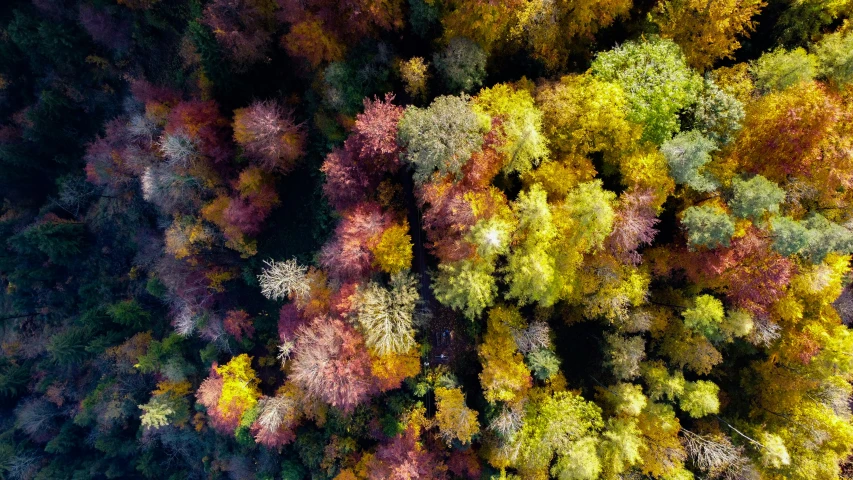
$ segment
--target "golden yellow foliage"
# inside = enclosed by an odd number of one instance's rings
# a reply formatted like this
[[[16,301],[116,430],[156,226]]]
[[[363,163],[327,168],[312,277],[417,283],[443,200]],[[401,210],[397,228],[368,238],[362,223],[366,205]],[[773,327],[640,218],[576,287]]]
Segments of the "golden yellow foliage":
[[[478,348],[478,352],[483,368],[479,378],[484,391],[485,399],[491,402],[501,401],[510,403],[521,399],[525,392],[530,388],[532,381],[530,374],[511,334],[510,326],[523,327],[523,320],[516,309],[508,307],[498,306],[490,310],[487,322],[487,331],[482,342]]]
[[[409,234],[409,226],[407,222],[394,225],[385,230],[376,244],[371,250],[374,256],[373,266],[380,268],[383,271],[392,275],[411,268],[412,259],[413,257],[411,236]]]
[[[690,65],[701,70],[708,68],[717,60],[723,58],[731,58],[734,51],[741,47],[737,36],[746,36],[754,27],[755,22],[751,19],[767,4],[762,0],[669,0],[658,5],[653,15],[654,21],[659,25],[661,36],[672,39],[681,46]]]
[[[416,347],[408,352],[401,354],[390,354],[381,356],[371,353],[371,370],[373,375],[378,381],[380,390],[385,391],[401,387],[402,381],[408,378],[413,377],[419,374],[421,370],[421,362],[418,348]]]
[[[464,396],[460,388],[446,388],[440,387],[435,389],[437,409],[435,419],[439,428],[439,434],[449,445],[455,440],[463,444],[470,443],[473,436],[479,433],[479,424],[477,420],[477,412],[466,406]]]
[[[259,381],[251,365],[252,358],[245,353],[233,358],[226,364],[216,368],[217,373],[222,376],[223,380],[222,392],[218,402],[217,408],[223,416],[229,417],[235,414],[239,415],[256,405],[261,395],[258,385]]]

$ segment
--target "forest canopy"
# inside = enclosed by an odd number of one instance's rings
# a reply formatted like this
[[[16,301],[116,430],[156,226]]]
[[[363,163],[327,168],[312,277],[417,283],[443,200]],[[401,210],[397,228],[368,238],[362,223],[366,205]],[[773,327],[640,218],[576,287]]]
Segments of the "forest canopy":
[[[853,44],[853,1],[725,0],[502,0],[7,0],[0,10],[0,479],[513,480],[853,479]]]

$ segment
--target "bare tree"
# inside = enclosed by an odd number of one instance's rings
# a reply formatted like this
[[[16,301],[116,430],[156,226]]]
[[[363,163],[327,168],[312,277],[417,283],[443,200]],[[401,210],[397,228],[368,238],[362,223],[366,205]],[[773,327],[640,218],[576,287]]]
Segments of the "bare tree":
[[[258,277],[259,282],[262,290],[261,293],[267,298],[274,300],[282,300],[292,295],[299,299],[307,297],[310,293],[310,284],[306,275],[308,268],[305,266],[299,265],[295,259],[284,261],[278,261],[268,260],[264,262],[267,266]]]

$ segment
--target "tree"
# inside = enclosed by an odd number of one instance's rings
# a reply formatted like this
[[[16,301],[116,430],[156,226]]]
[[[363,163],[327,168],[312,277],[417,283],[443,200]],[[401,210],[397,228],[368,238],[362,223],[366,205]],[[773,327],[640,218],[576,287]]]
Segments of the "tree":
[[[378,389],[383,392],[400,388],[406,379],[417,376],[421,371],[421,360],[420,347],[416,342],[410,351],[399,354],[389,354],[381,356],[375,354],[371,354],[372,363],[371,368],[372,375],[376,378],[378,385]]]
[[[373,392],[374,381],[371,375],[371,363],[361,335],[341,320],[317,317],[308,325],[300,327],[298,331],[290,379],[309,395],[349,413]]]
[[[713,249],[722,246],[728,246],[735,231],[734,223],[727,213],[711,206],[692,206],[683,211],[682,224],[687,231],[688,241],[691,247],[701,246]]]
[[[699,418],[711,414],[719,413],[720,403],[718,397],[719,387],[711,381],[699,380],[695,382],[687,382],[679,399],[679,407],[694,418]]]
[[[726,145],[732,142],[741,128],[745,113],[744,105],[737,97],[725,89],[720,87],[706,75],[701,93],[694,108],[694,127],[706,137],[720,145]]]
[[[305,140],[305,134],[302,125],[294,123],[292,112],[287,112],[278,103],[268,101],[266,102],[255,102],[248,107],[240,109],[234,111],[234,140],[243,148],[246,155],[254,160],[267,171],[286,172],[291,169],[298,158],[303,155]]]
[[[645,340],[640,336],[632,336],[628,337],[614,334],[606,334],[605,339],[607,346],[605,351],[608,358],[605,363],[610,367],[616,377],[621,380],[629,380],[637,377],[640,373],[640,365],[645,356]]]
[[[464,396],[460,388],[446,388],[440,387],[435,389],[436,405],[437,410],[435,418],[439,428],[439,436],[449,445],[456,441],[462,444],[467,444],[472,441],[472,437],[479,432],[479,424],[477,420],[477,412],[466,406]]]
[[[785,446],[783,439],[779,436],[766,432],[762,432],[758,439],[759,443],[763,446],[761,458],[762,463],[767,467],[777,469],[782,467],[791,463],[791,457]]]
[[[273,300],[281,300],[288,297],[303,298],[307,297],[310,292],[310,286],[307,276],[308,267],[299,265],[295,259],[284,261],[279,261],[267,260],[264,262],[267,266],[258,277],[258,281],[261,287],[261,293],[266,297]]]
[[[807,53],[802,47],[789,51],[782,48],[778,48],[765,54],[751,64],[750,71],[755,78],[755,84],[758,89],[765,92],[774,91],[781,91],[798,83],[810,81],[817,76],[817,61],[815,57]]]
[[[427,82],[430,77],[428,70],[429,64],[421,57],[414,57],[408,60],[400,62],[399,66],[401,78],[405,84],[405,91],[411,98],[423,100],[426,96],[427,92]]]
[[[555,260],[550,251],[551,244],[558,237],[546,193],[539,184],[535,184],[529,190],[521,192],[513,205],[513,210],[518,220],[518,228],[512,238],[517,247],[511,250],[507,262],[505,278],[510,287],[506,297],[520,300],[521,304],[538,302],[544,305],[554,304],[559,294],[559,285],[555,285]]]
[[[480,86],[485,78],[486,73],[485,68],[487,59],[487,55],[482,48],[468,38],[462,37],[453,37],[443,51],[435,53],[433,57],[433,63],[441,76],[448,91],[454,94],[473,91]]]
[[[417,478],[427,480],[446,480],[446,467],[441,462],[436,452],[430,450],[419,443],[414,429],[410,428],[403,433],[380,445],[372,459],[367,463],[367,478],[371,480],[408,480]]]
[[[595,452],[603,425],[600,408],[593,403],[585,401],[581,396],[570,392],[555,392],[527,406],[523,427],[516,436],[519,452],[516,466],[522,475],[541,474],[547,472],[552,461],[556,455],[558,470],[555,475],[562,471],[579,473],[578,478],[596,478],[601,467]]]
[[[803,179],[820,178],[828,185],[832,182],[831,177],[821,172],[828,171],[839,172],[836,162],[820,155],[826,142],[834,141],[833,131],[840,114],[839,107],[827,93],[825,87],[813,82],[803,81],[793,84],[784,90],[771,92],[748,104],[741,134],[733,145],[731,154],[734,161],[748,172],[760,174],[772,181],[782,184],[791,176]],[[775,142],[780,135],[788,140],[784,142]]]
[[[706,2],[702,0],[670,0],[658,5],[655,10],[653,18],[660,28],[661,36],[673,39],[683,50],[689,64],[695,68],[703,70],[713,65],[716,60],[723,58],[732,58],[735,51],[740,47],[739,36],[747,36],[750,31],[754,29],[755,23],[752,18],[757,15],[766,4],[760,0],[752,0],[745,2],[729,0],[721,2]]]
[[[679,47],[670,40],[653,37],[643,42],[630,41],[612,50],[598,54],[591,67],[591,72],[602,80],[611,81],[619,85],[626,94],[629,110],[628,119],[643,125],[643,139],[660,145],[668,140],[679,128],[677,112],[693,103],[701,85],[701,79],[686,65],[684,57]]]
[[[212,29],[217,40],[238,67],[244,69],[265,57],[272,39],[272,10],[268,2],[257,2],[249,0],[216,0],[205,6],[203,22]]]
[[[140,417],[141,425],[145,428],[149,428],[158,429],[169,424],[169,418],[174,412],[166,398],[159,396],[155,396],[146,404],[137,406],[144,412]]]
[[[252,321],[247,312],[240,310],[232,310],[227,312],[225,317],[223,320],[223,326],[228,333],[235,337],[238,342],[241,341],[244,335],[248,338],[252,338],[255,331]]]
[[[737,178],[732,180],[733,197],[729,204],[733,214],[741,218],[747,218],[754,221],[761,220],[765,215],[779,213],[779,204],[785,200],[785,192],[775,184],[760,175],[756,175],[748,180]]]
[[[627,119],[628,100],[622,88],[614,82],[604,81],[589,73],[579,75],[565,76],[555,83],[545,83],[536,90],[536,101],[543,114],[543,132],[549,141],[549,146],[559,158],[574,153],[585,155],[595,152],[604,152],[612,156],[629,149],[640,134],[639,127]]]
[[[364,100],[364,112],[357,115],[352,132],[345,142],[343,149],[335,149],[328,155],[321,169],[326,176],[323,192],[337,210],[344,210],[372,197],[377,188],[386,175],[396,173],[401,166],[400,149],[397,144],[398,124],[403,112],[403,108],[393,104],[394,96],[387,93],[382,101],[377,98]]]
[[[240,420],[245,412],[253,408],[256,404],[261,395],[258,386],[259,380],[251,366],[252,357],[242,354],[231,359],[227,364],[216,368],[216,373],[221,376],[223,382],[221,391],[216,408],[223,418],[232,418],[236,421]]]
[[[251,428],[254,437],[257,442],[269,448],[279,448],[295,440],[296,435],[293,430],[300,417],[299,402],[293,389],[289,389],[285,386],[282,393],[272,397],[265,397],[261,398],[258,405],[259,413]]]
[[[705,137],[697,130],[693,130],[686,132],[681,132],[661,146],[661,151],[668,162],[670,174],[677,184],[684,184],[699,192],[709,192],[718,189],[718,182],[703,167],[711,161],[710,153],[717,149],[716,145],[709,139]]]
[[[210,376],[203,381],[196,393],[197,402],[206,407],[209,418],[214,428],[224,433],[233,433],[238,426],[244,413],[256,405],[261,394],[258,388],[259,382],[251,365],[251,358],[245,353],[232,358],[226,365],[220,367],[215,364],[211,367]]]
[[[357,314],[356,318],[363,334],[366,345],[374,352],[380,356],[406,353],[415,345],[412,321],[415,308],[420,298],[416,287],[416,281],[413,276],[404,273],[400,273],[393,276],[391,280],[391,289],[386,289],[377,284],[372,282],[362,291],[358,293],[358,299],[356,303]]]
[[[452,40],[457,37],[469,38],[486,51],[490,51],[498,45],[502,45],[514,18],[514,12],[523,4],[517,0],[510,0],[498,3],[480,0],[471,1],[457,0],[452,0],[444,3],[441,12],[441,22],[444,32],[443,38]]]
[[[452,175],[458,180],[461,176],[463,167],[470,159],[472,154],[481,147],[488,123],[472,109],[467,97],[439,96],[425,109],[411,106],[406,109],[399,123],[398,142],[406,149],[405,158],[415,169],[415,180],[419,183],[423,183],[436,171],[441,175]]]
[[[606,474],[612,475],[624,472],[641,460],[640,452],[645,446],[645,442],[639,429],[637,419],[628,417],[611,417],[607,422],[606,429],[602,434],[602,440],[598,450]]]
[[[720,327],[723,321],[725,313],[722,302],[710,295],[699,295],[694,300],[694,305],[686,309],[681,313],[686,327],[711,339],[716,338],[720,332]]]
[[[325,267],[331,277],[343,280],[356,279],[365,275],[369,272],[374,260],[372,252],[382,237],[382,233],[393,223],[390,214],[383,212],[379,205],[371,202],[366,202],[359,204],[343,213],[343,217],[337,226],[333,238],[323,247],[320,258],[321,265]]]
[[[807,247],[803,253],[808,256],[811,262],[815,264],[823,262],[831,252],[835,252],[846,254],[853,252],[853,233],[847,228],[830,221],[818,213],[810,215],[803,223],[809,230],[809,239]]]
[[[389,274],[394,275],[411,268],[413,256],[411,236],[409,234],[409,226],[407,222],[406,223],[393,225],[384,231],[376,245],[371,251],[374,257],[373,265],[380,268],[383,271]]]
[[[314,69],[322,64],[339,60],[344,56],[345,46],[338,38],[326,29],[321,21],[315,16],[308,14],[304,19],[292,25],[289,32],[282,37],[280,43],[291,56],[305,59]]]
[[[523,357],[518,351],[515,343],[512,338],[510,326],[520,326],[522,320],[517,310],[506,307],[498,306],[491,309],[488,316],[486,334],[478,349],[478,354],[483,367],[480,378],[486,400],[490,402],[502,401],[510,403],[519,400],[527,389],[531,387],[531,380],[529,372],[523,361]]]
[[[740,474],[747,462],[744,456],[744,448],[733,445],[729,438],[721,434],[700,435],[682,428],[685,447],[691,458],[698,468],[715,476],[724,474],[735,475]]]
[[[527,356],[527,362],[533,375],[538,379],[544,381],[552,378],[559,373],[561,361],[552,350],[543,348],[530,352]]]
[[[484,115],[494,119],[498,119],[499,145],[497,149],[504,157],[503,171],[507,173],[516,172],[522,174],[548,159],[547,143],[542,134],[542,114],[536,107],[530,93],[526,90],[514,88],[506,84],[498,84],[488,88],[482,89],[472,101],[473,108]]]
[[[107,313],[113,321],[121,325],[136,329],[140,329],[146,327],[151,318],[150,313],[144,309],[134,298],[113,304],[107,309]]]
[[[515,22],[511,28],[510,34],[514,37],[520,37],[531,51],[533,57],[541,61],[551,70],[558,70],[564,66],[570,54],[577,49],[577,44],[591,41],[599,30],[610,26],[616,19],[627,15],[632,5],[631,0],[587,1],[578,2],[558,1],[552,2],[537,0],[522,3],[515,13]]]
[[[438,273],[433,279],[432,288],[437,300],[455,310],[462,311],[467,318],[473,319],[480,315],[484,309],[493,304],[497,293],[497,286],[493,277],[494,267],[487,262],[480,262],[469,260],[464,260],[453,263],[439,263]]]
[[[841,88],[853,81],[853,34],[841,32],[834,33],[825,35],[813,48],[813,52],[819,63],[819,71],[821,75],[826,78],[839,88]]]
[[[655,226],[659,221],[654,208],[654,193],[649,189],[634,188],[620,195],[615,212],[612,231],[606,242],[609,251],[625,263],[640,264],[641,257],[637,250],[643,245],[650,245],[657,233]]]

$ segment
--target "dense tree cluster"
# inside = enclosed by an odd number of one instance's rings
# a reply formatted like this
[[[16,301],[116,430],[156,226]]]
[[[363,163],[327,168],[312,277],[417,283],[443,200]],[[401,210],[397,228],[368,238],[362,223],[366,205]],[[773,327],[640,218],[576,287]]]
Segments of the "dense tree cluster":
[[[9,0],[0,14],[0,479],[128,478],[297,480],[526,479],[837,479],[853,472],[853,280],[853,5],[851,1],[560,0]]]

